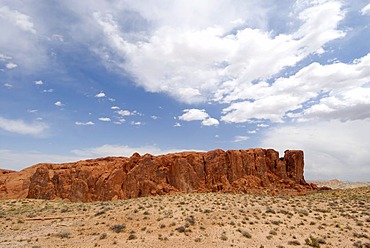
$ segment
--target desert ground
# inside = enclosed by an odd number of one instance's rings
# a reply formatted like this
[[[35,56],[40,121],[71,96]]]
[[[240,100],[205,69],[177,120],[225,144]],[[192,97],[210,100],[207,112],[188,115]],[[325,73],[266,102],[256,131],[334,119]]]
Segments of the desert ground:
[[[293,197],[215,193],[202,193],[171,195],[104,202],[82,203],[72,203],[59,200],[38,200],[28,199],[0,201],[0,247],[166,247],[328,247],[370,247],[370,186],[360,188],[328,191]]]

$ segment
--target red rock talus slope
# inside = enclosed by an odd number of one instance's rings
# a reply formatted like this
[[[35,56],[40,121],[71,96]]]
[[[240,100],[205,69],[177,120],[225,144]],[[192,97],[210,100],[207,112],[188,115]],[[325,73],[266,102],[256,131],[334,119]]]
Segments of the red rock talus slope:
[[[217,191],[226,192],[245,193],[300,194],[316,187],[305,182],[303,174],[304,160],[302,150],[286,150],[283,158],[279,158],[279,153],[271,149],[262,149],[258,148],[245,150],[215,150],[208,152],[186,152],[155,156],[147,154],[142,156],[136,153],[129,158],[123,157],[110,157],[63,164],[39,164],[19,172],[11,172],[0,176],[0,199],[18,198],[65,199],[72,201],[102,201],[116,199],[126,199],[135,197],[176,193],[203,192]]]

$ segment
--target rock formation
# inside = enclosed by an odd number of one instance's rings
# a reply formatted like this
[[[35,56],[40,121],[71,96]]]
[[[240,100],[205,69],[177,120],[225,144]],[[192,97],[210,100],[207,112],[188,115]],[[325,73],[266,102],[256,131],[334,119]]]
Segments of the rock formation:
[[[279,153],[272,149],[265,149],[258,148],[245,150],[215,150],[207,152],[186,152],[155,156],[148,154],[141,156],[137,153],[133,154],[130,158],[122,157],[111,157],[81,161],[73,163],[57,164],[39,164],[18,172],[8,171],[0,174],[0,199],[20,198],[59,199],[88,202],[93,201],[102,201],[118,199],[127,199],[137,197],[178,193],[205,192],[259,193],[280,194],[302,194],[307,191],[315,189],[315,185],[307,184],[304,179],[303,172],[304,162],[303,151],[297,150],[286,150],[283,158],[279,158]]]

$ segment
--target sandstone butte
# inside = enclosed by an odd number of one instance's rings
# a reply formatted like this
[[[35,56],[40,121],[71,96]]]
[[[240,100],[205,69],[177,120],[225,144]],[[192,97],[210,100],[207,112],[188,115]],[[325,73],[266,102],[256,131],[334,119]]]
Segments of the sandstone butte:
[[[291,195],[304,194],[310,191],[318,189],[316,185],[306,183],[303,173],[304,169],[304,155],[302,150],[287,150],[281,159],[278,152],[272,149],[255,148],[246,150],[215,150],[207,152],[185,152],[156,156],[148,154],[140,156],[137,152],[130,157],[110,157],[60,164],[38,164],[20,171],[0,170],[0,199],[34,198],[39,199],[62,199],[75,202],[80,201],[84,202],[113,200],[147,196],[181,193],[208,192],[253,193]]]

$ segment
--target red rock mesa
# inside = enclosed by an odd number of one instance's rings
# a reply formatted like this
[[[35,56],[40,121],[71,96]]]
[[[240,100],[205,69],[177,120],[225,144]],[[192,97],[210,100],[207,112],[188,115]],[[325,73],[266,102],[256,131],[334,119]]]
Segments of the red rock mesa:
[[[71,201],[80,201],[84,202],[134,198],[138,197],[179,193],[206,192],[289,194],[301,194],[317,188],[315,185],[306,183],[303,176],[304,164],[304,156],[302,150],[286,150],[283,158],[279,158],[279,153],[272,149],[255,148],[246,150],[215,150],[207,152],[185,152],[156,156],[148,154],[141,156],[137,153],[133,154],[130,158],[122,157],[110,157],[60,164],[38,164],[18,172],[0,170],[0,199],[27,198],[50,199],[63,199]]]

